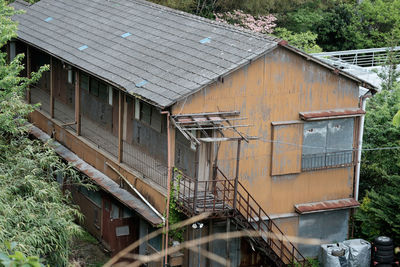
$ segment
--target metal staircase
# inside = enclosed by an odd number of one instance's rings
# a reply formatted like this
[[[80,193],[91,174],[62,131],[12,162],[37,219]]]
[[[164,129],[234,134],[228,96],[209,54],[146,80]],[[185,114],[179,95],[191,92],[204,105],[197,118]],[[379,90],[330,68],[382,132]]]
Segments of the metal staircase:
[[[214,167],[215,180],[197,181],[178,172],[175,172],[174,177],[175,186],[177,189],[177,202],[183,213],[190,217],[205,212],[211,212],[213,218],[225,218],[230,217],[235,220],[236,224],[244,230],[258,231],[259,237],[251,237],[259,250],[262,251],[275,266],[284,266],[296,264],[298,266],[310,266],[309,262],[305,259],[294,245],[287,238],[279,228],[239,181],[232,179],[228,179],[218,167]]]

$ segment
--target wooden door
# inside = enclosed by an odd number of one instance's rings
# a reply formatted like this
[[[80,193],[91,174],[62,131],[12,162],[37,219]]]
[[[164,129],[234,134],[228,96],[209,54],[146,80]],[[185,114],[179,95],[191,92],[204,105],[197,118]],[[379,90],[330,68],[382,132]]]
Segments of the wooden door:
[[[131,211],[127,212],[129,210],[118,202],[111,198],[107,196],[103,198],[103,214],[102,235],[104,242],[108,245],[112,252],[112,256],[114,255],[135,241],[138,237],[139,224],[138,219]]]

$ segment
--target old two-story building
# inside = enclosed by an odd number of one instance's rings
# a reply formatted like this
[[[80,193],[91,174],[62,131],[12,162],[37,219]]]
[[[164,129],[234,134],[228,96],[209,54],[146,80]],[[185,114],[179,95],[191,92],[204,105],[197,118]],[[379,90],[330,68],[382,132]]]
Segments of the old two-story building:
[[[33,134],[44,141],[51,139],[57,153],[100,186],[97,192],[76,188],[73,195],[86,217],[84,225],[115,254],[130,243],[152,231],[165,221],[169,181],[180,188],[176,199],[182,211],[189,217],[207,211],[212,213],[200,229],[187,228],[186,239],[227,231],[256,230],[262,237],[245,237],[227,241],[216,240],[201,247],[232,261],[233,266],[283,265],[317,255],[318,247],[293,242],[285,236],[318,238],[326,242],[340,241],[349,237],[349,221],[353,209],[358,206],[357,197],[363,109],[363,98],[375,92],[375,88],[366,82],[331,66],[273,37],[257,34],[140,0],[43,0],[30,6],[14,5],[27,11],[14,17],[19,23],[18,38],[9,44],[10,59],[19,53],[26,53],[26,75],[47,63],[51,70],[44,74],[41,80],[27,92],[27,101],[41,106],[30,116]],[[185,265],[218,266],[210,260],[188,250]],[[165,243],[159,238],[146,241],[136,252],[143,254],[163,249]],[[360,86],[366,89],[360,97]]]

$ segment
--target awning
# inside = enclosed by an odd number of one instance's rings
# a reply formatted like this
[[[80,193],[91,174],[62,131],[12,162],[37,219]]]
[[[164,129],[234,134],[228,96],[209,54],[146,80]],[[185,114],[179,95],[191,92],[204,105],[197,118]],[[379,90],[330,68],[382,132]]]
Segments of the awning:
[[[347,198],[345,199],[332,200],[317,202],[307,203],[301,204],[297,204],[295,205],[295,209],[297,213],[303,214],[333,210],[345,209],[357,207],[361,204],[359,202],[352,198]]]
[[[255,137],[250,137],[238,130],[240,128],[246,128],[252,126],[245,124],[237,124],[238,121],[246,120],[248,118],[243,118],[239,117],[240,111],[229,111],[227,112],[214,112],[200,113],[182,114],[172,115],[172,121],[175,127],[190,141],[198,145],[202,142],[217,142],[224,141],[245,140],[247,143],[249,139],[255,139]],[[221,137],[209,136],[210,131],[215,131],[219,133]],[[202,132],[202,137],[197,136],[196,132]]]
[[[348,108],[344,109],[338,109],[326,110],[307,112],[300,112],[299,114],[301,119],[306,121],[315,120],[331,119],[338,118],[343,118],[359,116],[360,116],[364,114],[366,112],[359,108]]]
[[[112,195],[122,203],[137,213],[154,226],[161,224],[162,222],[161,218],[156,215],[144,202],[137,198],[127,191],[119,187],[117,183],[107,176],[81,159],[74,153],[56,141],[50,138],[50,136],[36,127],[32,125],[30,133],[40,140],[50,145],[54,149],[57,154],[67,161],[72,163],[76,169],[83,173],[104,190]]]

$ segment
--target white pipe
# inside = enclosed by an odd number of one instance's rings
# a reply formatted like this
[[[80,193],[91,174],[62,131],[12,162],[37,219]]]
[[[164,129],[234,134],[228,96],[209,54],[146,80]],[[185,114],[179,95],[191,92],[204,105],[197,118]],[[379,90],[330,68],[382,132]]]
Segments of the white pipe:
[[[355,186],[355,192],[354,197],[358,202],[359,194],[359,188],[360,176],[361,160],[363,136],[364,127],[365,115],[362,115],[361,117],[359,129],[357,156],[356,175],[355,173],[356,177],[354,188]],[[366,95],[362,96],[361,97],[361,107],[364,112],[366,108],[366,103],[367,97]]]
[[[165,219],[147,200],[130,182],[115,168],[107,162],[106,161],[106,165],[116,172],[129,186],[141,199],[156,215],[162,219],[164,225],[165,223]]]

